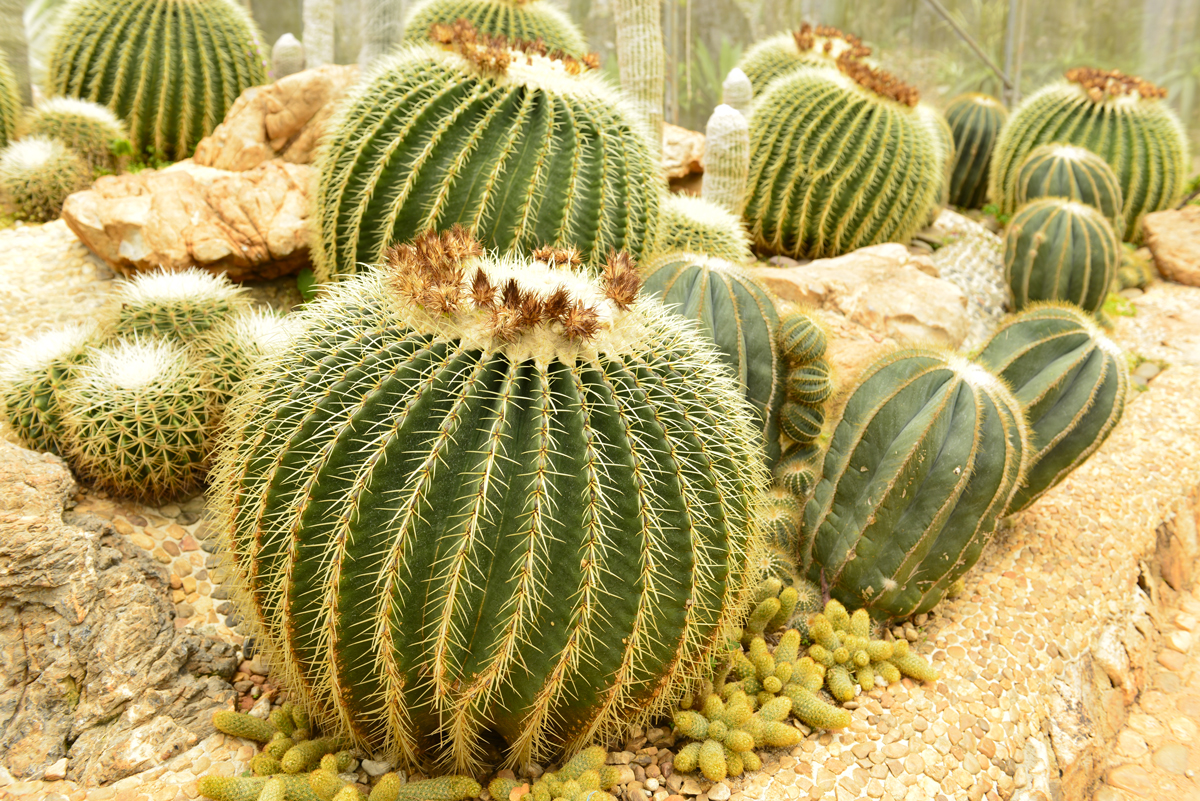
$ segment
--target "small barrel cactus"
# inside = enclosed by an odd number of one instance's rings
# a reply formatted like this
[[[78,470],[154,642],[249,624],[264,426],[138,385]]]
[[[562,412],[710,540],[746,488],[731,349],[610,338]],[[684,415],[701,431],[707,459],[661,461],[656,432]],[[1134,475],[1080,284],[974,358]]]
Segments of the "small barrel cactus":
[[[646,130],[637,117],[599,75],[569,57],[555,58],[508,49],[462,25],[439,28],[439,34],[456,53],[422,46],[389,58],[343,100],[329,125],[326,146],[316,166],[314,256],[316,278],[322,282],[357,272],[357,264],[377,262],[391,241],[405,242],[430,228],[460,223],[473,230],[487,248],[528,253],[543,245],[578,248],[585,262],[598,267],[612,249],[624,250],[639,258],[653,249],[664,181]],[[445,92],[428,93],[426,86],[445,86]]]
[[[557,51],[581,59],[588,51],[584,35],[569,17],[547,0],[423,0],[411,8],[404,25],[403,42],[411,44],[420,44],[429,41],[430,30],[435,23],[452,24],[461,19],[466,20],[480,33],[531,43],[539,40],[549,52]]]
[[[863,60],[869,57],[872,51],[858,37],[843,32],[834,27],[804,23],[798,30],[765,39],[755,44],[740,59],[738,66],[748,78],[755,98],[762,94],[773,80],[804,66],[834,67],[839,58]]]
[[[26,135],[36,135],[58,140],[79,154],[93,171],[104,170],[113,171],[117,165],[114,149],[115,142],[128,138],[124,125],[107,107],[87,101],[63,97],[56,97],[43,101],[27,115],[23,123],[23,129]]]
[[[706,125],[705,148],[705,170],[703,175],[701,196],[707,201],[740,218],[745,202],[749,164],[749,130],[747,117],[729,105],[722,104],[717,106]]]
[[[15,139],[21,112],[21,100],[16,78],[9,65],[5,53],[0,50],[0,148],[4,147],[11,141]]]
[[[60,394],[63,386],[72,378],[78,365],[86,358],[89,346],[96,343],[96,325],[88,324],[55,329],[23,340],[17,344],[0,369],[0,407],[6,420],[27,447],[61,455],[65,452],[61,418]]]
[[[1084,148],[1071,145],[1052,144],[1035,148],[1019,168],[1016,175],[1015,196],[1018,208],[1033,200],[1045,197],[1059,197],[1093,206],[1109,219],[1119,236],[1124,226],[1123,206],[1121,190],[1116,177],[1106,162],[1096,154]]]
[[[195,347],[204,357],[219,406],[223,406],[238,386],[250,377],[262,359],[274,355],[283,349],[292,333],[293,326],[290,319],[268,310],[250,309],[225,317],[194,340]]]
[[[722,84],[722,104],[730,107],[748,119],[751,113],[751,107],[753,100],[753,90],[749,79],[745,72],[738,67],[734,67],[728,74]],[[706,136],[706,174],[708,169],[707,158],[708,153],[707,146],[708,140]]]
[[[272,48],[271,64],[272,68],[272,76],[276,80],[304,70],[306,58],[304,46],[291,32],[282,34]]]
[[[713,257],[735,263],[744,263],[753,259],[749,240],[740,218],[721,206],[704,199],[682,194],[670,194],[663,200],[659,228],[659,239],[657,249],[663,252],[682,251]]]
[[[112,306],[111,326],[124,336],[158,336],[172,338],[182,343],[189,343],[194,337],[221,323],[231,315],[249,307],[245,290],[229,281],[224,275],[216,276],[196,267],[180,271],[161,270],[138,275],[117,285]]]
[[[1013,497],[1006,514],[1025,509],[1087,459],[1105,441],[1123,414],[1129,383],[1128,371],[1120,348],[1100,331],[1095,322],[1071,304],[1038,304],[1008,319],[984,346],[976,361],[1006,381],[1028,418],[1031,456],[1024,481]]]
[[[218,455],[212,493],[216,517],[228,536],[233,575],[246,611],[293,698],[313,711],[322,728],[410,763],[432,759],[446,766],[476,767],[489,731],[506,741],[510,762],[548,758],[662,713],[693,685],[746,611],[757,579],[749,565],[766,538],[755,522],[767,478],[752,410],[712,346],[656,301],[637,296],[640,280],[627,257],[614,253],[599,280],[590,278],[564,253],[546,253],[545,263],[518,256],[486,257],[461,228],[390,249],[385,265],[341,282],[301,311],[301,333],[236,395],[227,414],[227,444]]]
[[[831,257],[875,243],[907,240],[925,223],[944,186],[945,170],[933,135],[917,114],[917,91],[861,62],[843,58],[836,63],[841,71],[804,66],[778,79],[756,101],[751,122],[749,193],[743,214],[755,245],[763,251],[801,258]]]
[[[267,80],[264,47],[248,10],[233,0],[77,0],[64,7],[49,62],[47,81],[49,93],[89,100],[106,106],[128,124],[131,142],[138,151],[158,154],[170,160],[186,159],[200,140],[214,129],[243,90]]]
[[[728,261],[685,253],[668,253],[644,264],[645,283],[641,293],[655,297],[671,310],[697,323],[700,331],[716,344],[722,360],[739,380],[747,399],[756,411],[764,438],[767,460],[772,463],[779,457],[779,411],[783,398],[782,384],[784,364],[777,354],[775,339],[779,326],[779,319],[770,294],[758,283]]]
[[[1011,221],[1006,231],[1004,245],[1005,274],[1018,312],[1034,301],[1065,301],[1073,303],[1090,312],[1098,311],[1106,299],[1118,265],[1121,252],[1120,241],[1108,220],[1092,206],[1059,198],[1043,198],[1021,207]]]
[[[91,351],[87,360],[76,368],[75,377],[62,389],[60,403],[68,458],[75,470],[102,489],[150,503],[177,498],[196,489],[204,478],[213,394],[197,376],[198,368],[186,347],[167,340],[117,339]]]
[[[970,209],[982,208],[987,198],[989,167],[994,146],[1008,117],[1007,111],[999,100],[985,94],[971,93],[954,98],[945,109],[945,117],[952,131],[955,147],[954,163],[951,175],[949,202],[957,206]]]
[[[776,484],[790,492],[802,501],[808,498],[820,473],[821,448],[816,443],[824,427],[826,406],[834,390],[831,364],[826,360],[827,335],[812,312],[795,311],[782,318],[777,336],[777,349],[786,366],[785,400],[781,409],[781,428],[790,442],[773,470]]]
[[[826,454],[823,474],[805,510],[800,559],[809,579],[850,608],[862,607],[876,618],[900,618],[929,610],[939,602],[949,587],[976,563],[1021,481],[1030,448],[1023,410],[1001,380],[977,364],[927,348],[895,351],[870,365],[848,399]]]
[[[91,171],[84,160],[74,151],[58,141],[39,136],[31,136],[11,143],[0,152],[0,200],[15,218],[35,222],[46,222],[57,218],[67,197],[71,194],[87,187],[91,179]]]
[[[1035,147],[1055,142],[1078,145],[1099,154],[1117,175],[1124,204],[1124,236],[1132,241],[1140,237],[1140,220],[1143,214],[1167,208],[1181,194],[1190,165],[1186,134],[1178,118],[1163,101],[1166,91],[1137,77],[1087,68],[1068,70],[1066,82],[1054,83],[1028,97],[1014,112],[997,143],[991,167],[989,183],[991,197],[1005,214],[1012,214],[1018,206],[1016,194],[1018,170]]]

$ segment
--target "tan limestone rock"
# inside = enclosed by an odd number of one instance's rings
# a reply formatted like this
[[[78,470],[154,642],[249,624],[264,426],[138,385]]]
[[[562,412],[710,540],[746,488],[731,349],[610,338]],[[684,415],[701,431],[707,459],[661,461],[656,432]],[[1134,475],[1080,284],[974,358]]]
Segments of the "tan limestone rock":
[[[1200,206],[1188,205],[1181,209],[1164,211],[1147,214],[1142,220],[1144,241],[1152,252],[1156,266],[1163,277],[1176,282],[1193,286],[1200,286]]]
[[[273,158],[297,164],[310,164],[325,122],[339,99],[356,81],[359,73],[357,66],[331,64],[289,75],[272,84],[248,89],[237,99],[221,124],[197,146],[193,159],[195,164],[233,171],[250,170]]]
[[[662,164],[665,173],[669,179],[685,178],[691,174],[703,172],[704,134],[666,123],[663,130]]]
[[[127,275],[163,267],[172,271],[196,266],[217,274],[226,272],[232,280],[269,279],[297,271],[309,263],[306,192],[312,167],[274,160],[240,173],[200,166],[188,159],[164,170],[100,178],[91,189],[70,196],[64,206],[63,219],[84,244],[120,273]]]

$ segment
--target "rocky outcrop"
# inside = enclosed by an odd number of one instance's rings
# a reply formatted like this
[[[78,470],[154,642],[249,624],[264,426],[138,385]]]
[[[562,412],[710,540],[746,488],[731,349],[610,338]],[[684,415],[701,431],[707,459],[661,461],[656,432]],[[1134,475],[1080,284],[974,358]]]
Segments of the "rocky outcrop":
[[[705,138],[704,134],[666,123],[663,132],[662,163],[665,174],[671,179],[685,178],[694,173],[703,173],[703,159]]]
[[[81,784],[103,784],[148,769],[194,745],[212,732],[212,712],[228,706],[234,692],[227,681],[238,665],[233,646],[176,629],[166,570],[99,519],[70,514],[75,485],[62,460],[0,442],[0,762],[14,777],[29,779],[62,773]]]
[[[90,190],[71,195],[64,204],[63,219],[84,244],[117,271],[127,275],[160,268],[175,270],[196,266],[216,274],[225,273],[234,281],[269,279],[296,272],[309,263],[307,188],[312,167],[276,159],[239,173],[202,166],[189,159],[163,170],[101,177]]]
[[[1191,286],[1200,286],[1200,205],[1188,205],[1180,209],[1157,212],[1144,216],[1142,223],[1144,240],[1151,252],[1159,272],[1164,278]]]

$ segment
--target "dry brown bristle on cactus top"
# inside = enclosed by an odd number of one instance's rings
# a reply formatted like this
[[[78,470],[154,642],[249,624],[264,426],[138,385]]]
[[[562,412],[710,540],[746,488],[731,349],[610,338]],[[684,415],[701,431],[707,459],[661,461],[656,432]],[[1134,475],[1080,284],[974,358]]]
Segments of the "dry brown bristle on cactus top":
[[[919,91],[914,87],[905,83],[883,69],[873,67],[866,63],[855,58],[849,50],[837,57],[836,63],[840,71],[867,89],[879,95],[909,106],[914,107],[918,104],[920,97]]]
[[[848,47],[846,51],[850,58],[857,59],[866,58],[871,55],[872,49],[864,45],[859,37],[846,33],[835,27],[823,25],[814,26],[809,23],[805,23],[793,34],[798,51],[806,51],[814,49],[817,37],[825,39],[822,49],[827,53],[832,52],[834,39],[841,39]]]
[[[636,269],[633,260],[627,253],[614,251],[609,254],[604,269],[602,278],[606,296],[616,304],[621,310],[628,309],[636,297],[641,287],[642,280]]]
[[[562,63],[569,74],[576,75],[587,69],[599,69],[599,60],[595,53],[585,54],[580,60],[559,50],[551,51],[541,39],[526,41],[491,35],[477,31],[468,20],[461,18],[451,24],[437,22],[430,27],[430,39],[454,51],[486,72],[505,74],[516,53],[524,54],[529,63],[535,55]]]
[[[1145,99],[1161,99],[1167,96],[1167,89],[1156,85],[1138,76],[1127,75],[1115,69],[1106,71],[1090,67],[1078,67],[1067,71],[1065,75],[1066,79],[1083,87],[1094,102],[1098,102],[1106,96],[1113,97],[1136,94]]]

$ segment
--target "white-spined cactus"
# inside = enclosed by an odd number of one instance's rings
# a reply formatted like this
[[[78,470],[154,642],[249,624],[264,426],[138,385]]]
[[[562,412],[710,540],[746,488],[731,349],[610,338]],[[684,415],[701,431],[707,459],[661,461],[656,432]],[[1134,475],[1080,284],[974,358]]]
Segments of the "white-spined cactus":
[[[749,119],[753,97],[753,91],[750,80],[744,71],[738,67],[734,67],[727,75],[722,85],[722,104],[730,107],[742,114],[745,118]]]
[[[27,114],[23,124],[24,135],[36,135],[58,140],[79,154],[93,171],[115,169],[117,165],[114,149],[116,143],[127,138],[125,126],[107,107],[88,101],[57,96],[41,102]]]
[[[657,154],[661,149],[664,115],[664,100],[666,67],[661,22],[662,0],[616,0],[615,9],[617,52],[621,85],[627,95],[633,102],[641,116],[649,125]]]
[[[272,48],[272,76],[276,80],[304,70],[306,66],[306,54],[304,46],[291,32],[282,34]]]
[[[39,136],[32,136],[10,143],[0,154],[0,201],[16,219],[38,222],[46,222],[57,218],[67,197],[72,193],[86,188],[91,178],[91,171],[86,163],[77,153],[58,141]]]
[[[413,764],[431,758],[447,766],[477,766],[486,732],[506,741],[510,762],[546,759],[664,712],[705,669],[752,598],[751,558],[762,543],[757,506],[767,479],[751,411],[710,345],[655,301],[636,297],[639,281],[630,261],[615,254],[598,281],[572,265],[574,253],[545,250],[542,259],[485,256],[460,229],[392,249],[384,265],[344,280],[300,312],[303,332],[236,396],[227,415],[230,434],[218,457],[212,496],[216,518],[226,533],[237,592],[279,679],[324,727]]]
[[[88,347],[96,342],[96,324],[90,323],[50,330],[21,340],[7,356],[0,371],[0,407],[9,424],[28,448],[60,454],[65,453],[61,419],[60,392],[88,353]]]
[[[223,322],[227,317],[248,307],[249,303],[245,290],[229,281],[225,276],[215,276],[197,267],[179,271],[162,270],[138,275],[117,285],[112,307],[110,324],[123,336],[164,336],[187,344],[197,335]]]
[[[744,113],[729,105],[724,104],[717,106],[707,122],[704,157],[704,171],[701,194],[704,199],[739,217],[744,209],[750,160],[748,110]]]

